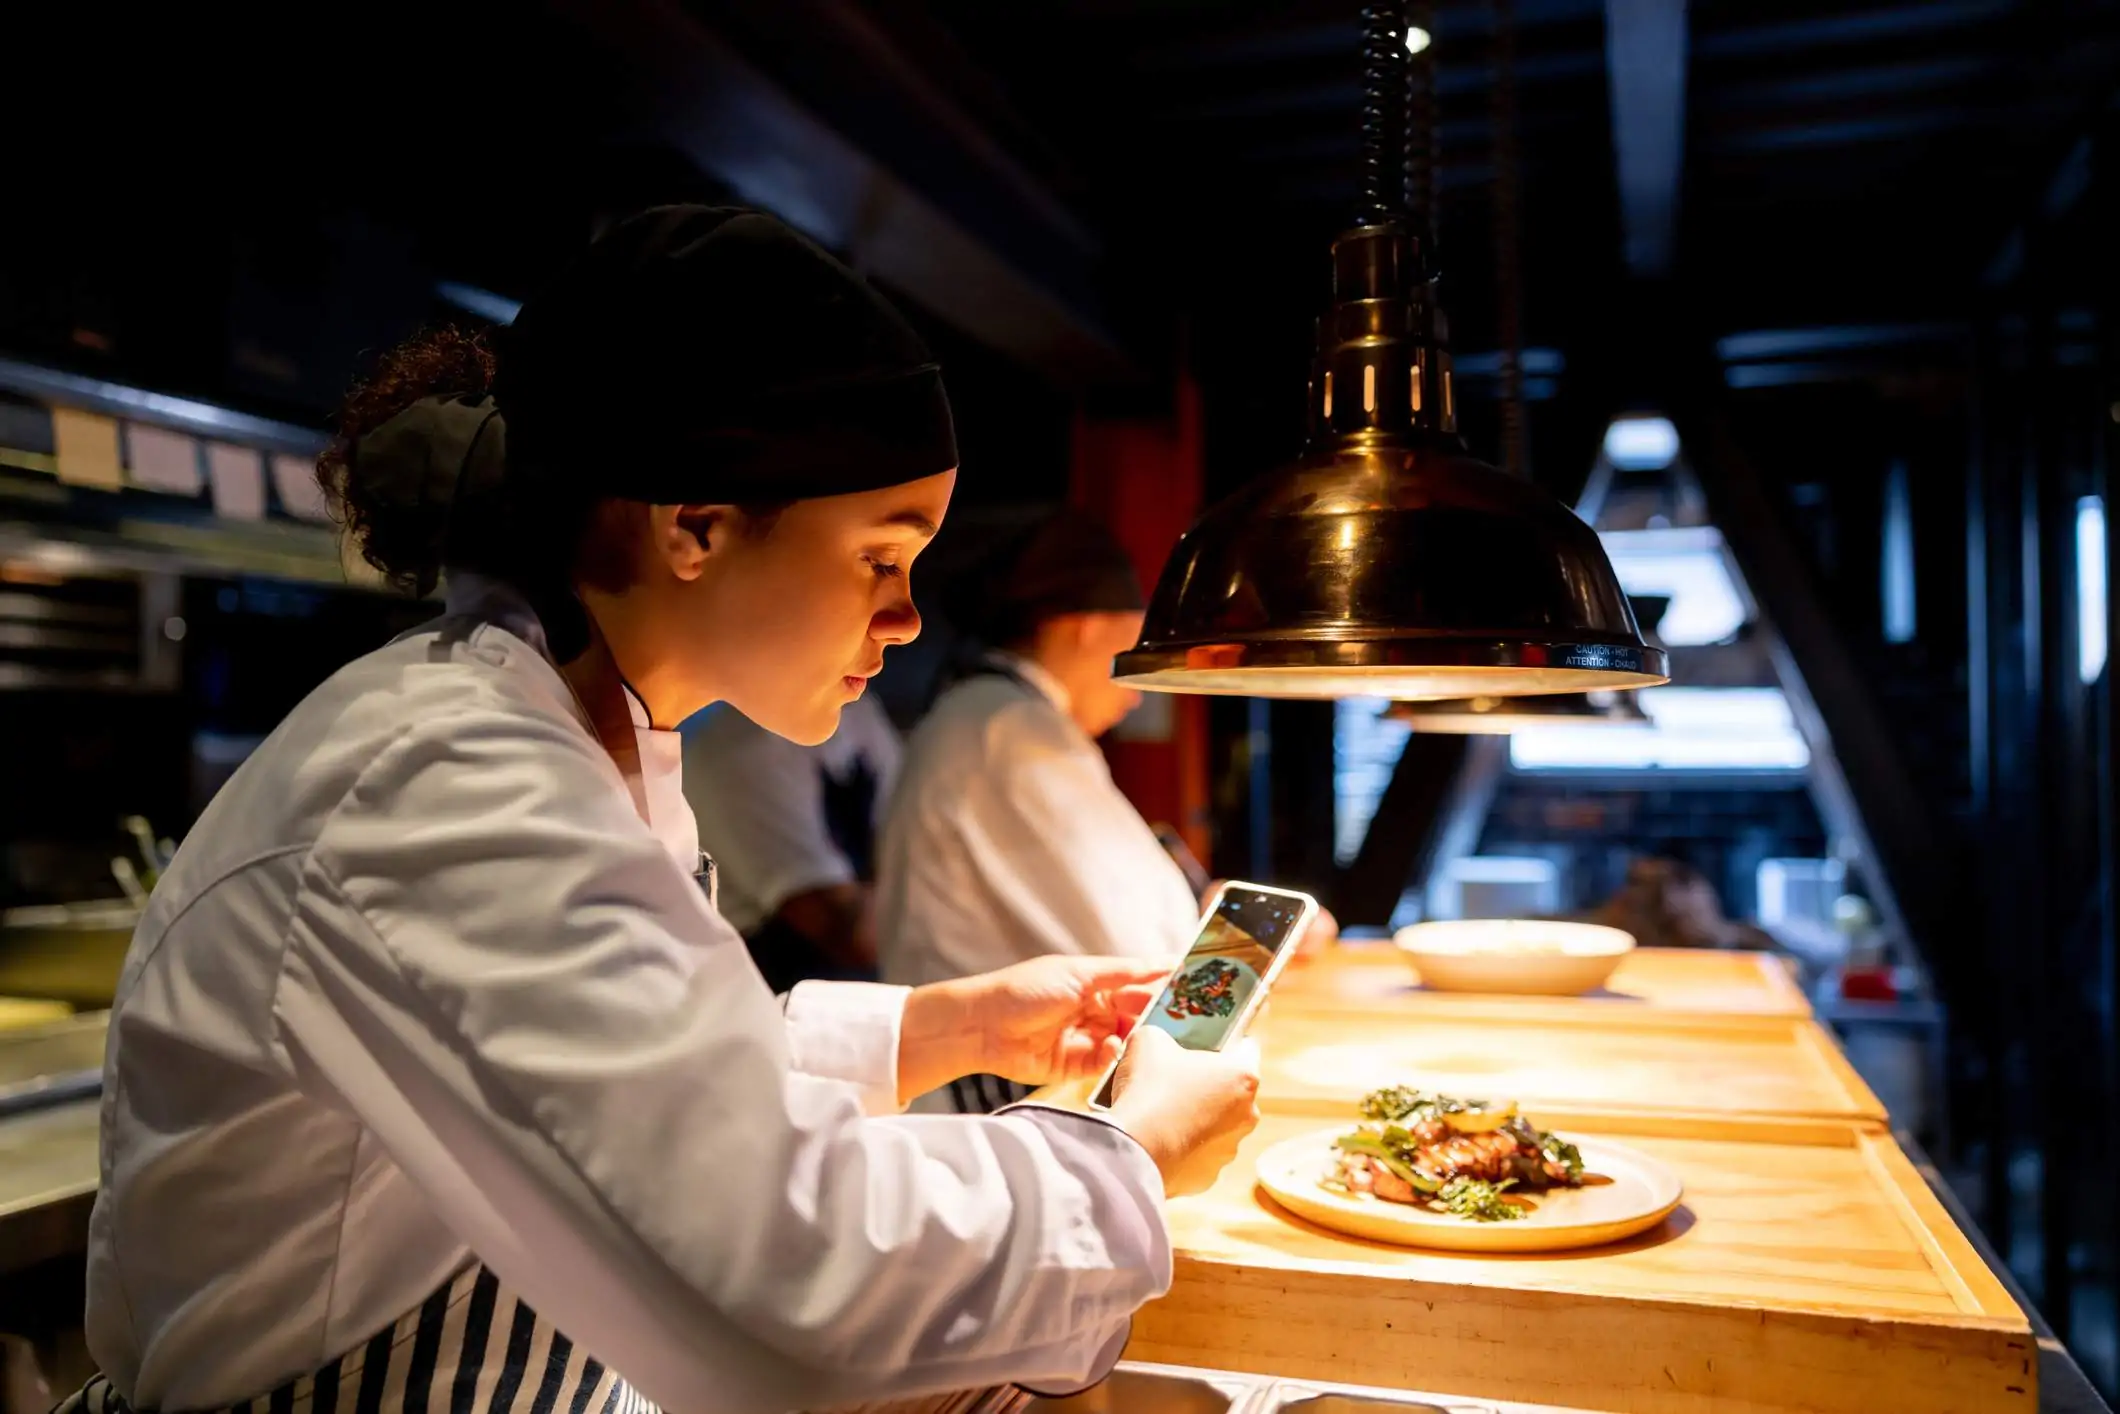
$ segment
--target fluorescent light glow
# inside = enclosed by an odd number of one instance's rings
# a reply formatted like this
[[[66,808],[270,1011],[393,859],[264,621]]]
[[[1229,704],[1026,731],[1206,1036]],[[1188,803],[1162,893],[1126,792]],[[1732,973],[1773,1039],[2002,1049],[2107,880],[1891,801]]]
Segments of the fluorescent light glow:
[[[446,280],[437,282],[436,293],[443,300],[495,324],[511,324],[520,312],[522,303],[467,283]]]
[[[1882,555],[1881,575],[1883,631],[1886,642],[1901,644],[1913,641],[1916,629],[1915,576],[1914,544],[1908,472],[1904,461],[1895,461],[1887,471],[1883,512]]]
[[[2075,546],[2077,585],[2078,642],[2078,676],[2083,684],[2095,683],[2105,667],[2108,649],[2107,631],[2108,597],[2105,511],[2100,495],[2080,497],[2077,506]]]
[[[1630,416],[1617,419],[1608,427],[1603,446],[1604,454],[1614,467],[1626,471],[1654,471],[1669,466],[1677,457],[1681,442],[1676,429],[1669,419],[1661,416]]]
[[[1657,629],[1657,636],[1669,647],[1693,646],[1724,642],[1734,636],[1747,620],[1745,601],[1729,568],[1720,532],[1711,527],[1687,527],[1671,529],[1603,532],[1600,536],[1624,591],[1631,595],[1667,597],[1672,601]]]
[[[1410,26],[1406,33],[1406,48],[1410,54],[1420,54],[1429,48],[1432,42],[1432,35],[1425,29],[1418,26]]]
[[[1783,693],[1777,688],[1730,689],[1661,687],[1641,690],[1639,701],[1652,723],[1636,728],[1545,726],[1522,729],[1510,737],[1511,765],[1526,771],[1799,771],[1808,766],[1809,754]]]

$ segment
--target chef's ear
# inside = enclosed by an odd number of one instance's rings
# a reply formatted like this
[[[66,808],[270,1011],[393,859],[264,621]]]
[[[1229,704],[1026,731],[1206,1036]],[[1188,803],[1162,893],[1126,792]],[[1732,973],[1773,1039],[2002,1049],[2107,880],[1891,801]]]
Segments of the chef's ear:
[[[698,578],[711,555],[725,548],[737,529],[738,510],[730,505],[657,505],[652,509],[653,548],[677,578],[688,581]]]

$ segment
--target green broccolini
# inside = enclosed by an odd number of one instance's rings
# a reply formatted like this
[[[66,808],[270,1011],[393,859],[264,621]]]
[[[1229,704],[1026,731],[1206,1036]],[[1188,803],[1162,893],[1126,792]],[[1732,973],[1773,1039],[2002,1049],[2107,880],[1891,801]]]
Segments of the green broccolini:
[[[1429,1206],[1473,1221],[1505,1221],[1521,1219],[1529,1215],[1529,1208],[1508,1201],[1504,1196],[1505,1191],[1515,1186],[1515,1179],[1506,1179],[1496,1182],[1470,1178],[1455,1178],[1444,1183],[1436,1194],[1427,1200]]]
[[[1326,1185],[1345,1191],[1371,1192],[1373,1183],[1359,1169],[1365,1158],[1412,1190],[1411,1195],[1390,1197],[1474,1222],[1511,1221],[1527,1217],[1532,1205],[1504,1195],[1515,1187],[1527,1192],[1581,1185],[1584,1169],[1578,1148],[1551,1132],[1539,1130],[1517,1112],[1514,1102],[1497,1104],[1433,1094],[1405,1086],[1388,1086],[1368,1093],[1358,1104],[1365,1126],[1334,1141],[1343,1158]]]

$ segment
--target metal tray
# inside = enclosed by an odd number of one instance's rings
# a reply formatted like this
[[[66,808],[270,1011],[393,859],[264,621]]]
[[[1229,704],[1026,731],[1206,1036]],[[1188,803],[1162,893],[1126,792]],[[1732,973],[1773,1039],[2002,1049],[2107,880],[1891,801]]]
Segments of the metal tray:
[[[1496,1405],[1469,1399],[1187,1367],[1122,1361],[1102,1384],[1070,1397],[1033,1401],[1024,1414],[1283,1414],[1471,1414],[1501,1414]]]
[[[0,1116],[91,1096],[99,1092],[109,1013],[96,1012],[41,1026],[0,1032]]]
[[[1493,1405],[1469,1399],[1316,1382],[1282,1380],[1270,1385],[1250,1414],[1497,1414]]]
[[[1190,1369],[1122,1361],[1102,1383],[1076,1394],[1056,1399],[1039,1398],[1026,1407],[1025,1414],[1244,1414],[1264,1388],[1266,1381],[1229,1372]]]

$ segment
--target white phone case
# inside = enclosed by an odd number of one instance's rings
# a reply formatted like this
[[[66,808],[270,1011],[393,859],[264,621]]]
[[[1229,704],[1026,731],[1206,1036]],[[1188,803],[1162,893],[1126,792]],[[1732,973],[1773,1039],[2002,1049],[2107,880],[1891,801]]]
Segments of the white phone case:
[[[1298,900],[1302,906],[1286,941],[1276,951],[1260,983],[1214,1049],[1219,1051],[1242,1037],[1286,965],[1295,954],[1319,913],[1318,900],[1301,892],[1234,880],[1224,882],[1206,901],[1194,941],[1174,965],[1158,992],[1157,999],[1191,957],[1199,935],[1214,917],[1226,893],[1240,891]],[[1101,1110],[1109,1108],[1109,1091],[1124,1054],[1123,1048],[1120,1057],[1106,1070],[1091,1093],[1090,1107]]]

